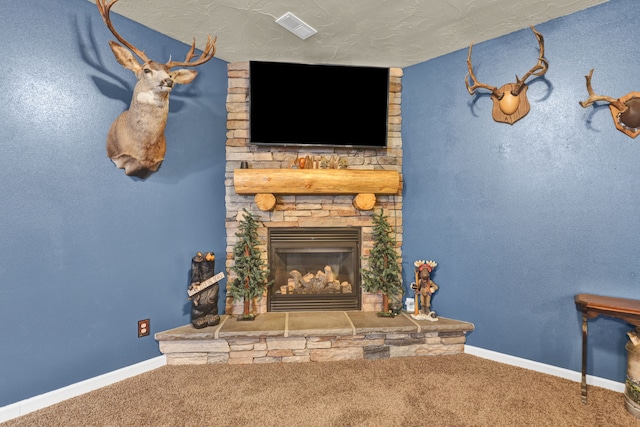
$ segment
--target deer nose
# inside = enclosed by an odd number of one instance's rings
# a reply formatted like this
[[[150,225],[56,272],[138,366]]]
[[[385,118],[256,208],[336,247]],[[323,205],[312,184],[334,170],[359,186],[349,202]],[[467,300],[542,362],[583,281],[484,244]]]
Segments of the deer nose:
[[[170,87],[172,88],[174,84],[173,80],[170,78],[165,78],[164,80],[163,78],[162,85],[165,86]]]

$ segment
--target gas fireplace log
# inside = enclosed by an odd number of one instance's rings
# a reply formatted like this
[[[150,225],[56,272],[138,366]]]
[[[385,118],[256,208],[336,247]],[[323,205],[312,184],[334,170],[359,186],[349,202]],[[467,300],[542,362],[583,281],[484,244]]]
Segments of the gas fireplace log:
[[[309,271],[304,276],[297,270],[291,270],[288,274],[292,277],[288,279],[287,285],[280,286],[280,294],[316,294],[339,293],[352,293],[352,285],[346,281],[340,282],[336,277],[332,270],[331,266],[324,266],[324,271],[318,270],[315,275]]]

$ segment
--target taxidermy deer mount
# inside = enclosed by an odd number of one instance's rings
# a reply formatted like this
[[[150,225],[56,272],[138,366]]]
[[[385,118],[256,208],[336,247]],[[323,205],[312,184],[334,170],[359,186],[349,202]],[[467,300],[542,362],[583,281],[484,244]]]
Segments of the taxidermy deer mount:
[[[111,7],[119,0],[96,0],[97,7],[107,27],[122,45],[113,41],[109,42],[116,59],[122,66],[134,72],[137,79],[129,109],[120,114],[112,124],[107,137],[107,155],[118,167],[124,169],[126,175],[143,178],[156,171],[164,159],[166,149],[165,130],[169,108],[169,95],[175,84],[188,84],[195,79],[198,71],[186,69],[170,70],[174,67],[183,66],[193,67],[203,64],[213,58],[216,50],[215,43],[216,39],[209,35],[207,43],[200,57],[194,60],[195,39],[183,62],[169,60],[165,65],[149,59],[142,50],[136,48],[117,33],[112,24],[110,17]],[[135,58],[133,54],[142,60],[142,64]]]
[[[587,90],[590,97],[585,101],[580,101],[580,104],[584,109],[598,101],[604,101],[608,103],[613,120],[616,128],[630,137],[635,138],[640,132],[640,92],[632,92],[618,99],[607,96],[597,95],[593,92],[591,80],[594,69],[591,69],[588,75],[585,76]]]
[[[527,89],[526,80],[532,76],[540,77],[546,73],[548,69],[548,62],[544,57],[544,40],[542,35],[532,26],[531,27],[539,43],[539,55],[537,64],[528,71],[521,79],[516,75],[516,83],[508,83],[499,88],[486,84],[478,82],[473,70],[471,58],[473,43],[469,47],[467,62],[468,68],[468,73],[465,77],[465,84],[470,95],[474,95],[477,89],[482,88],[490,90],[493,103],[492,113],[494,121],[512,124],[524,117],[530,110],[530,106],[526,94]]]

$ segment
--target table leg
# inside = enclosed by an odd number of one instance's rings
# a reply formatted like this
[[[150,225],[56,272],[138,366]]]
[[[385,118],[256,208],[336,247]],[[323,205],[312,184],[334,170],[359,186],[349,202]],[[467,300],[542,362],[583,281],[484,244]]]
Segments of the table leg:
[[[588,333],[587,324],[587,313],[583,311],[582,320],[582,371],[581,394],[581,399],[583,404],[587,404],[587,390],[586,377],[587,355],[587,337]]]

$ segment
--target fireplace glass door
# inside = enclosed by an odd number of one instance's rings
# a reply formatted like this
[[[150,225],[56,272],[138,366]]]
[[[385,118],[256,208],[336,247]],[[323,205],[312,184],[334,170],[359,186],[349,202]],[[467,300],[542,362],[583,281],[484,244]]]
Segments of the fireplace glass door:
[[[268,250],[270,279],[274,281],[268,292],[268,311],[311,311],[360,310],[361,305],[360,278],[360,228],[346,227],[344,228],[270,228]]]

